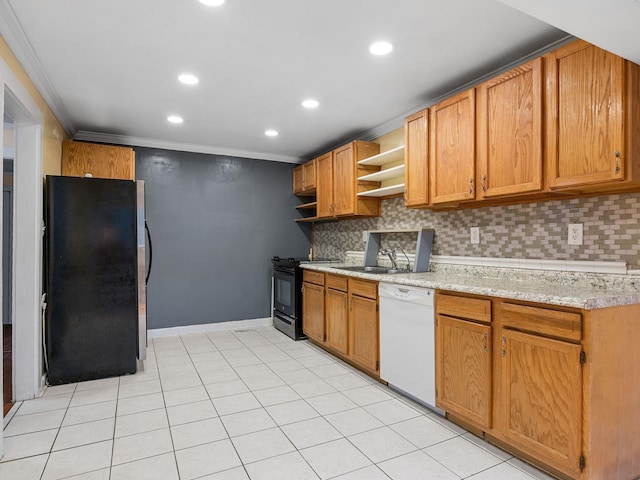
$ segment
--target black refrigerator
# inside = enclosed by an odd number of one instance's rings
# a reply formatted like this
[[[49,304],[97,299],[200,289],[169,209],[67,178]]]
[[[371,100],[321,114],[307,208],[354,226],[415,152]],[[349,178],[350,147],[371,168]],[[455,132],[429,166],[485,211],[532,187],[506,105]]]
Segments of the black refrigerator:
[[[45,316],[45,359],[49,385],[55,385],[136,373],[137,357],[144,359],[146,355],[146,322],[144,188],[143,182],[94,178],[47,176],[45,190],[45,288],[47,305]]]

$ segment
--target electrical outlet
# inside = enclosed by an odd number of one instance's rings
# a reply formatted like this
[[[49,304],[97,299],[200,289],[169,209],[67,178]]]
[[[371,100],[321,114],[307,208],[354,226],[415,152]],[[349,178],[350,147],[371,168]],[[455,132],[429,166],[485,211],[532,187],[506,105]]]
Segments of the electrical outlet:
[[[480,231],[479,227],[470,227],[470,243],[473,244],[480,244]]]
[[[583,224],[568,224],[568,245],[583,245]]]

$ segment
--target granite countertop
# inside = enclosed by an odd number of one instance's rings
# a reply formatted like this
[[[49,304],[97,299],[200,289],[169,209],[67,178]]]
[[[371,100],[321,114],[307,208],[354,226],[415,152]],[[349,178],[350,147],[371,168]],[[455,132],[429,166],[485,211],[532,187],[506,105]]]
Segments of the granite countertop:
[[[640,303],[640,292],[634,288],[619,289],[607,287],[607,281],[596,281],[594,286],[590,285],[543,281],[525,271],[518,275],[512,275],[507,278],[497,278],[472,275],[452,274],[448,272],[403,273],[391,274],[375,274],[349,271],[339,269],[346,264],[335,264],[310,263],[300,265],[305,269],[337,274],[370,280],[419,287],[438,289],[555,305],[579,308],[587,310]]]

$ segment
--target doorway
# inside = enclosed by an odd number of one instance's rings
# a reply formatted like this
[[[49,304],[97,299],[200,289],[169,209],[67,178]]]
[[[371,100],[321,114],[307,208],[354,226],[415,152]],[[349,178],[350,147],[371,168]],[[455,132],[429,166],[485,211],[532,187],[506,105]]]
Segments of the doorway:
[[[5,113],[3,125],[3,187],[2,210],[2,302],[3,376],[3,416],[7,414],[13,405],[14,401],[13,388],[13,366],[14,362],[13,353],[13,310],[12,306],[13,292],[13,176],[15,127],[12,119]]]

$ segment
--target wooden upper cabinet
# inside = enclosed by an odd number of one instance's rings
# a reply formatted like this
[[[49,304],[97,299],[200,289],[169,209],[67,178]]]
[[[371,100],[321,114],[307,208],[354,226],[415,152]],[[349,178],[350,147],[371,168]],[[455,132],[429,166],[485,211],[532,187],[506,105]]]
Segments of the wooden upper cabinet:
[[[301,164],[293,169],[293,194],[299,194],[304,191],[303,174],[303,168]]]
[[[543,105],[544,101],[543,80],[543,58],[538,58],[492,79],[477,87],[477,163],[478,197],[483,198],[538,192],[543,190]]]
[[[547,154],[549,174],[549,185],[551,189],[568,189],[592,185],[596,187],[629,180],[638,168],[639,157],[640,131],[639,121],[640,111],[640,80],[639,67],[611,53],[580,40],[547,54],[547,122],[548,127]]]
[[[90,173],[92,177],[116,179],[135,180],[135,156],[132,148],[70,141],[64,141],[62,147],[62,175],[83,177]]]
[[[426,109],[405,118],[405,207],[419,207],[428,205],[429,201],[428,190],[428,110]]]
[[[352,144],[349,144],[334,150],[334,200],[335,208],[334,213],[336,216],[343,215],[350,215],[355,213],[356,191],[355,193],[356,179],[356,167],[354,159],[354,148]]]
[[[317,203],[316,212],[317,217],[324,218],[333,216],[333,152],[329,152],[317,158],[316,159],[316,201]]]
[[[376,216],[380,214],[380,202],[378,198],[358,197],[358,174],[369,167],[358,165],[358,161],[379,153],[379,144],[370,142],[354,141],[320,157],[316,158],[316,183],[317,217],[322,218],[332,217],[371,216]]]
[[[316,160],[314,159],[298,166],[293,169],[293,193],[299,195],[313,195],[316,191]]]
[[[316,191],[316,162],[314,158],[313,160],[309,161],[302,165],[303,175],[303,181],[304,191],[312,193]]]
[[[475,137],[475,90],[471,89],[454,96],[430,108],[429,133],[429,164],[430,204],[453,203],[468,200],[474,200],[476,188],[475,181],[476,158]]]

